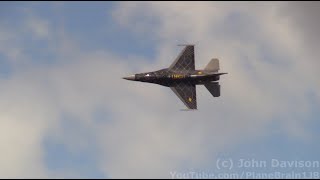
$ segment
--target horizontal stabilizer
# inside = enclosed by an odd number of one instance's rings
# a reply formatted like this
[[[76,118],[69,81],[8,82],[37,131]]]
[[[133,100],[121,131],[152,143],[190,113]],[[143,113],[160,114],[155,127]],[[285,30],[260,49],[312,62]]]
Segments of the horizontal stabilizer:
[[[212,82],[210,83],[204,84],[204,85],[208,90],[214,97],[219,97],[220,95],[220,86],[218,82]]]
[[[213,58],[207,65],[204,69],[206,71],[215,72],[219,71],[220,67],[219,69],[219,60],[217,58]]]

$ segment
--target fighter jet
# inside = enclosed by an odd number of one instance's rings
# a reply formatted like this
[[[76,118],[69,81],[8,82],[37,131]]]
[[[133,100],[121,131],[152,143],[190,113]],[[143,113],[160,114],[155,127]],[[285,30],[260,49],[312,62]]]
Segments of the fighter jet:
[[[127,77],[123,77],[123,79],[134,81],[137,81],[156,84],[168,87],[176,94],[189,110],[197,110],[196,85],[204,85],[213,96],[214,97],[220,97],[220,86],[218,80],[220,80],[220,76],[228,73],[219,73],[219,60],[216,58],[211,59],[211,60],[203,70],[195,70],[195,60],[194,45],[183,45],[185,49],[183,49],[169,68],[165,68],[157,71],[142,73],[135,74]]]

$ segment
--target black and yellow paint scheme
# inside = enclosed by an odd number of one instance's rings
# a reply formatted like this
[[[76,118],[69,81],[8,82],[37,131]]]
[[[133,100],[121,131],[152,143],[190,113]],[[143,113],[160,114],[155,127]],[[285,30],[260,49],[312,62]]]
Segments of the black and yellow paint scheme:
[[[228,73],[218,73],[219,68],[219,64],[218,59],[212,59],[206,67],[202,70],[195,70],[194,55],[194,45],[186,45],[185,47],[169,68],[162,69],[157,71],[136,74],[128,77],[124,77],[124,79],[143,82],[158,84],[163,86],[170,87],[172,90],[181,100],[189,109],[197,109],[196,85],[204,85],[214,97],[220,97],[220,86],[218,82],[217,82],[220,78],[220,76]]]
[[[182,79],[186,77],[186,75],[180,74],[173,74],[171,77],[171,78],[176,79]]]

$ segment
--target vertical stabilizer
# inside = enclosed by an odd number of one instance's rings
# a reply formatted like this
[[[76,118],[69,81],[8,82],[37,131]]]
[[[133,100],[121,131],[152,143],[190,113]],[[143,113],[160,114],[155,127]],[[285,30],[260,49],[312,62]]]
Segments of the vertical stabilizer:
[[[218,72],[220,70],[219,65],[219,60],[217,58],[213,58],[207,65],[204,69],[206,71],[214,72]]]

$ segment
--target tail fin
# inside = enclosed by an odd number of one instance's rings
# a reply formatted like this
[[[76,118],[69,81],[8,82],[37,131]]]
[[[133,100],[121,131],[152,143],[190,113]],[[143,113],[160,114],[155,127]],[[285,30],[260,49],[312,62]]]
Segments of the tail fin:
[[[207,65],[204,70],[212,72],[216,72],[220,70],[219,65],[219,60],[216,58],[215,58],[211,59],[211,60]]]
[[[220,86],[218,82],[212,82],[210,83],[204,84],[204,85],[208,90],[214,97],[219,97],[220,95]]]

